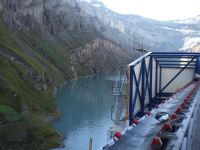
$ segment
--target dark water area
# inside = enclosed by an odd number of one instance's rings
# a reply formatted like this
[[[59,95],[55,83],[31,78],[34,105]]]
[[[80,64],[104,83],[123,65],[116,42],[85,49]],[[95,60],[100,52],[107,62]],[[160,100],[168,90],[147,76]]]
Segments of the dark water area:
[[[79,79],[75,81],[71,81],[60,90],[58,92],[56,96],[56,102],[60,109],[62,113],[61,118],[53,123],[54,127],[62,134],[67,137],[64,141],[65,147],[61,150],[88,150],[90,137],[93,138],[93,149],[96,149],[107,141],[107,132],[109,128],[112,124],[111,117],[111,106],[113,102],[112,91],[112,82],[110,77],[100,77],[95,77],[89,78]]]

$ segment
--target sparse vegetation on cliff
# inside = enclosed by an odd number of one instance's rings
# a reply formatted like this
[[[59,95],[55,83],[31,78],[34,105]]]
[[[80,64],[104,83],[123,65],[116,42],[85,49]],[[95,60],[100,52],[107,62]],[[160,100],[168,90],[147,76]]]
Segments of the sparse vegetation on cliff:
[[[9,24],[1,12],[0,23],[0,149],[9,149],[46,150],[55,147],[59,147],[60,140],[60,136],[55,130],[50,123],[49,116],[57,116],[58,112],[57,107],[53,98],[53,92],[54,88],[68,80],[79,77],[98,73],[102,71],[114,70],[121,55],[121,59],[126,59],[128,55],[123,49],[111,42],[100,39],[102,38],[100,33],[95,31],[93,32],[80,34],[75,32],[69,32],[68,38],[64,41],[59,37],[57,32],[52,30],[49,31],[48,24],[41,27],[32,17],[31,23],[35,22],[35,26],[24,24],[24,20],[13,20],[14,23]],[[11,3],[7,9],[5,4],[4,7],[4,12],[11,13],[7,16],[13,19],[14,9],[18,3]],[[76,25],[69,27],[74,30]],[[17,25],[17,21],[21,23],[21,25]],[[81,32],[82,28],[78,31],[76,32]]]

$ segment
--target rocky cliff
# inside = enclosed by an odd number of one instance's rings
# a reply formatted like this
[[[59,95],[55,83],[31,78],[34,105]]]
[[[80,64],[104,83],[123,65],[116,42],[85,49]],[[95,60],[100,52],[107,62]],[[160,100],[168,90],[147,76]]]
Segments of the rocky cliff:
[[[129,62],[133,56],[132,54],[118,43],[105,37],[102,32],[106,27],[101,25],[96,17],[88,13],[89,9],[96,9],[88,4],[72,0],[21,0],[17,1],[9,0],[1,0],[0,5],[0,94],[0,149],[48,149],[54,147],[59,146],[59,136],[52,127],[50,123],[45,121],[50,116],[57,114],[57,109],[55,103],[52,99],[52,95],[54,87],[71,79],[83,76],[109,71],[114,71],[116,67],[119,63],[124,64]]]
[[[107,28],[111,29],[115,29],[119,31],[123,31],[123,24],[119,21],[112,20],[107,17],[102,16],[102,13],[94,13],[96,10],[96,8],[89,4],[84,2],[79,2],[72,0],[40,0],[34,1],[30,0],[14,1],[9,1],[3,0],[0,5],[2,6],[1,9],[2,20],[3,20],[10,31],[13,32],[16,40],[21,49],[29,55],[34,56],[33,52],[27,52],[27,50],[31,46],[26,44],[32,44],[30,49],[35,49],[39,55],[43,55],[49,59],[54,63],[56,63],[54,56],[46,56],[51,54],[46,53],[43,47],[44,43],[48,43],[45,45],[52,45],[53,48],[60,52],[61,55],[66,54],[65,59],[69,59],[66,57],[71,57],[78,47],[84,47],[85,44],[97,44],[95,43],[98,39],[102,39],[101,41],[106,43],[100,45],[100,47],[96,47],[96,49],[100,48],[104,48],[113,52],[113,49],[108,49],[106,41],[108,41],[118,49],[118,57],[120,56],[120,52],[124,54],[127,53],[126,56],[130,60],[129,53],[132,48],[129,40],[129,45],[124,42],[120,41],[120,38],[115,39],[116,35],[112,38],[107,38],[104,33]],[[68,68],[65,63],[65,67],[63,63],[63,68]],[[101,60],[101,64],[103,64],[105,60]],[[104,20],[100,20],[100,18],[104,18]],[[71,65],[70,61],[67,62]],[[99,73],[102,70],[98,70]],[[25,39],[21,39],[25,37],[26,35]]]

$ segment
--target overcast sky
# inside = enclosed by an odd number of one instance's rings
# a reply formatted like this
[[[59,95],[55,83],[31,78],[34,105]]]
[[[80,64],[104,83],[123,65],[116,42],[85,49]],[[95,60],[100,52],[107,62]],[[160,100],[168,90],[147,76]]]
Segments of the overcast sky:
[[[200,0],[99,0],[101,1],[110,9],[120,13],[127,14],[137,14],[146,17],[159,20],[168,20],[183,19],[191,17],[194,17],[200,14]]]

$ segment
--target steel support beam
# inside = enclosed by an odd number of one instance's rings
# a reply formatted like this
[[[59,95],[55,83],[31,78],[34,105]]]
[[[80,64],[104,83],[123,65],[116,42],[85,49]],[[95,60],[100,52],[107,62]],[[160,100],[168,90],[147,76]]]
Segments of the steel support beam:
[[[186,67],[187,69],[188,64],[189,66],[190,64],[195,58],[196,57],[193,57],[190,62],[187,63],[184,68],[181,69],[169,82],[163,87],[159,93],[163,92],[174,80],[174,78],[175,80]]]
[[[158,64],[156,60],[156,64],[155,77],[155,97],[157,97],[157,93],[158,89],[157,91],[158,81]]]
[[[153,69],[152,71],[153,65],[153,59],[151,55],[150,58],[149,68],[150,72],[150,93],[149,91],[150,95],[149,97],[150,99],[150,104],[152,103],[152,97],[153,99],[152,94],[152,81],[153,75],[152,77]],[[151,105],[150,105],[149,106],[149,110],[151,110]]]
[[[132,104],[133,98],[133,66],[130,66],[130,88],[129,103],[129,123],[131,124],[133,112],[133,102]]]

